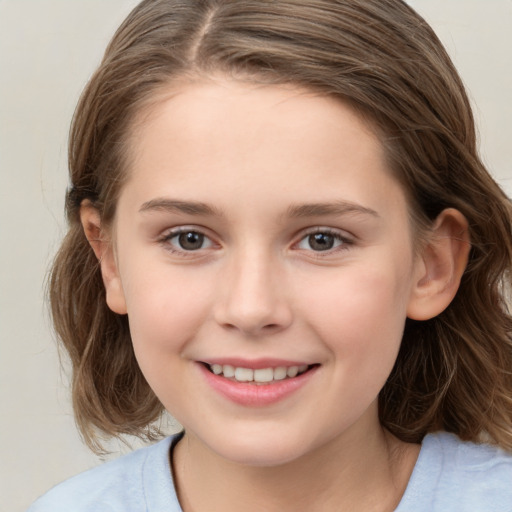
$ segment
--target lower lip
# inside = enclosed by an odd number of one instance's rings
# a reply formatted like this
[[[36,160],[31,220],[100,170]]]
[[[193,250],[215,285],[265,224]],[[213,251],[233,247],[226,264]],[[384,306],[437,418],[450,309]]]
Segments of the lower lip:
[[[297,377],[276,381],[266,384],[247,383],[231,380],[219,375],[215,375],[204,366],[204,364],[198,363],[199,366],[208,384],[217,392],[229,400],[237,404],[250,407],[262,407],[274,404],[288,397],[305,385],[317,370],[318,366],[315,366]]]

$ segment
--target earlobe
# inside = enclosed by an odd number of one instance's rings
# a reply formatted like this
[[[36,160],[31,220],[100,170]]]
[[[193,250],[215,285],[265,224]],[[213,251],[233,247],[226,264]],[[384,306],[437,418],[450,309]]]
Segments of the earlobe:
[[[100,214],[90,201],[84,200],[80,207],[80,218],[85,235],[99,262],[101,269],[102,277],[106,292],[106,300],[107,304],[112,311],[119,314],[126,314],[127,312],[125,299],[117,264],[110,240],[106,239],[102,230]]]
[[[442,211],[436,220],[432,229],[417,266],[417,272],[407,311],[408,317],[414,320],[427,320],[436,316],[446,309],[456,295],[463,274],[467,265],[470,249],[470,241],[468,229],[468,222],[462,213],[455,209],[451,208]]]

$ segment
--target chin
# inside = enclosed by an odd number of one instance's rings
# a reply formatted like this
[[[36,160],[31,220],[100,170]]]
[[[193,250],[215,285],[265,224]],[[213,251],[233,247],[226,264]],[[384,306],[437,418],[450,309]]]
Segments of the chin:
[[[230,451],[227,453],[219,453],[220,456],[236,464],[253,467],[277,467],[294,461],[302,455],[288,450],[281,450],[277,451],[256,445],[249,449],[245,450],[241,447],[236,451]]]
[[[229,443],[224,442],[216,446],[212,443],[210,447],[220,457],[233,463],[245,466],[260,467],[274,467],[289,463],[300,458],[305,455],[305,449],[304,442],[300,440],[295,441],[288,436],[280,436],[269,438],[261,433],[249,436],[247,435],[237,438],[233,435],[229,437]]]

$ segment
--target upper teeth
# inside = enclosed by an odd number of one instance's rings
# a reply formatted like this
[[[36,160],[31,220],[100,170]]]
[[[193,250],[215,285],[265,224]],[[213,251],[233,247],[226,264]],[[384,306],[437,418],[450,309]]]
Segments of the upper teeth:
[[[282,380],[288,377],[294,377],[307,370],[308,366],[306,365],[285,367],[281,367],[257,369],[252,369],[240,367],[236,367],[229,365],[211,364],[210,368],[214,374],[218,375],[222,374],[224,377],[233,378],[237,381],[242,382],[258,382],[263,383],[270,382],[274,380]]]

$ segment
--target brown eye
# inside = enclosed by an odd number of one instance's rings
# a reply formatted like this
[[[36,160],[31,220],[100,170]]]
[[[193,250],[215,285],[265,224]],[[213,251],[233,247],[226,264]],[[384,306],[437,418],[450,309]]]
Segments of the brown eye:
[[[200,231],[186,227],[178,227],[163,236],[158,242],[164,247],[164,249],[176,255],[183,256],[188,256],[192,257],[192,253],[197,252],[196,256],[203,255],[205,251],[211,250],[217,247],[210,237]]]
[[[341,233],[333,230],[320,228],[304,236],[297,245],[297,248],[302,250],[316,252],[326,252],[347,249],[354,244],[352,241]]]
[[[203,247],[205,236],[200,233],[191,231],[189,232],[184,232],[177,235],[175,237],[181,249],[188,251],[192,251],[200,249]]]
[[[334,236],[326,233],[316,233],[308,236],[308,244],[311,249],[315,251],[325,251],[333,248],[336,240]]]

